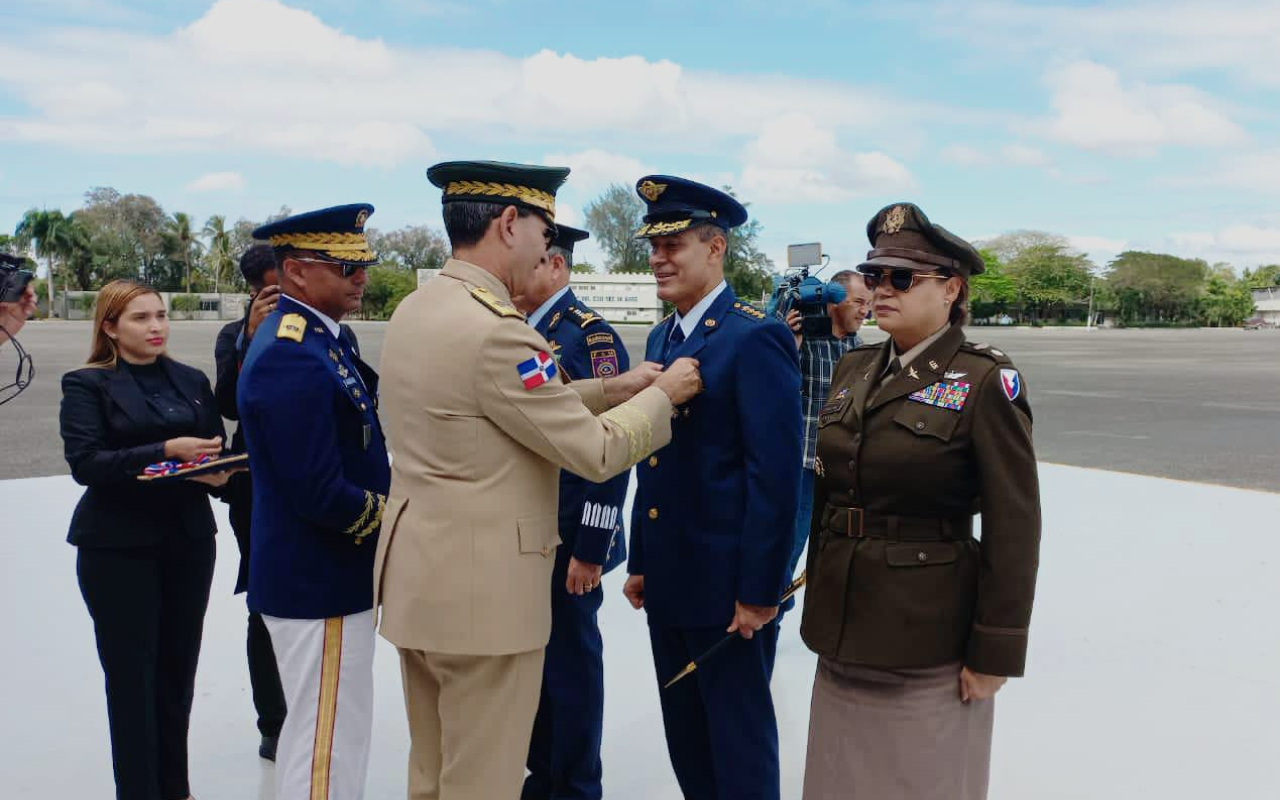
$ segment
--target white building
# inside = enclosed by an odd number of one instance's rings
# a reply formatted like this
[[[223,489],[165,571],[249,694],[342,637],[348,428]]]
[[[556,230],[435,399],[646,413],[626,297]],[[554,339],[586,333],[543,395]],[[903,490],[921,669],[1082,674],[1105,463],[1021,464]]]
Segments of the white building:
[[[655,278],[651,273],[574,273],[571,278],[571,288],[581,302],[610,322],[650,324],[660,321],[662,317],[662,302],[658,299]],[[419,287],[439,273],[439,269],[418,269],[417,276]]]
[[[571,276],[571,288],[579,300],[610,322],[653,324],[662,319],[662,302],[658,299],[656,281],[652,273],[578,273]]]
[[[1256,315],[1260,317],[1265,321],[1274,325],[1280,325],[1280,287],[1253,288],[1252,294],[1256,309]]]

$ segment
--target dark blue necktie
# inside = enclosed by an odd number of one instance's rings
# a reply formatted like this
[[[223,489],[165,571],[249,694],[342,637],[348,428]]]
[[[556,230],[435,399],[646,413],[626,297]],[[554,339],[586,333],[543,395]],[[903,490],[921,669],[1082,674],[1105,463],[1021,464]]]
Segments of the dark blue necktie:
[[[671,353],[682,343],[686,340],[682,325],[676,324],[672,333],[667,342],[667,346],[664,351],[663,360],[666,361]]]

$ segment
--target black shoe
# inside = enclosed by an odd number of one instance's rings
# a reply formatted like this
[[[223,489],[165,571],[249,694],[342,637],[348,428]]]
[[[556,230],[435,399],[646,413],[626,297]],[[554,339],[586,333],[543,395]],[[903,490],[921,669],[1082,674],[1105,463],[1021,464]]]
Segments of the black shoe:
[[[267,736],[263,735],[261,741],[259,748],[259,754],[261,758],[275,762],[278,742],[278,736]]]

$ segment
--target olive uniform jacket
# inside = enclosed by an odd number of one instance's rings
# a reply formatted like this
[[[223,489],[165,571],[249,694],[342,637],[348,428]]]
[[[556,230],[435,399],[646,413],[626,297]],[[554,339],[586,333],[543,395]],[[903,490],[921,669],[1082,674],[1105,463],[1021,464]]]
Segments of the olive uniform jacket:
[[[953,326],[898,374],[875,389],[889,357],[890,343],[859,348],[844,356],[837,366],[826,405],[820,410],[813,517],[809,543],[808,582],[800,634],[813,651],[840,662],[884,668],[928,667],[959,661],[978,673],[1012,676],[1023,674],[1038,561],[1041,519],[1031,414],[1023,379],[1002,351],[966,342],[962,327]],[[981,512],[981,543],[972,539],[972,518]]]
[[[603,482],[669,442],[672,407],[667,394],[651,385],[627,402],[607,411],[600,379],[564,383],[546,341],[511,304],[507,288],[489,272],[466,262],[450,259],[441,274],[407,297],[391,317],[382,351],[382,408],[393,458],[391,490],[375,566],[375,603],[381,603],[381,635],[401,648],[448,654],[502,655],[544,648],[550,636],[553,556],[560,541],[557,518],[559,470],[563,468],[594,482]]]

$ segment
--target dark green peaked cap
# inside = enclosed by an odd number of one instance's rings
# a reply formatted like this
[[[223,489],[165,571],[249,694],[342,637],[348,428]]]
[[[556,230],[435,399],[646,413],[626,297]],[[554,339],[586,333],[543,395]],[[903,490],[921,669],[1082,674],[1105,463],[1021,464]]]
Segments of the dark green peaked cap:
[[[435,164],[426,171],[430,182],[443,190],[442,202],[473,201],[515,205],[530,208],[543,213],[554,223],[555,195],[570,173],[568,167],[550,167],[491,161],[452,161]]]

